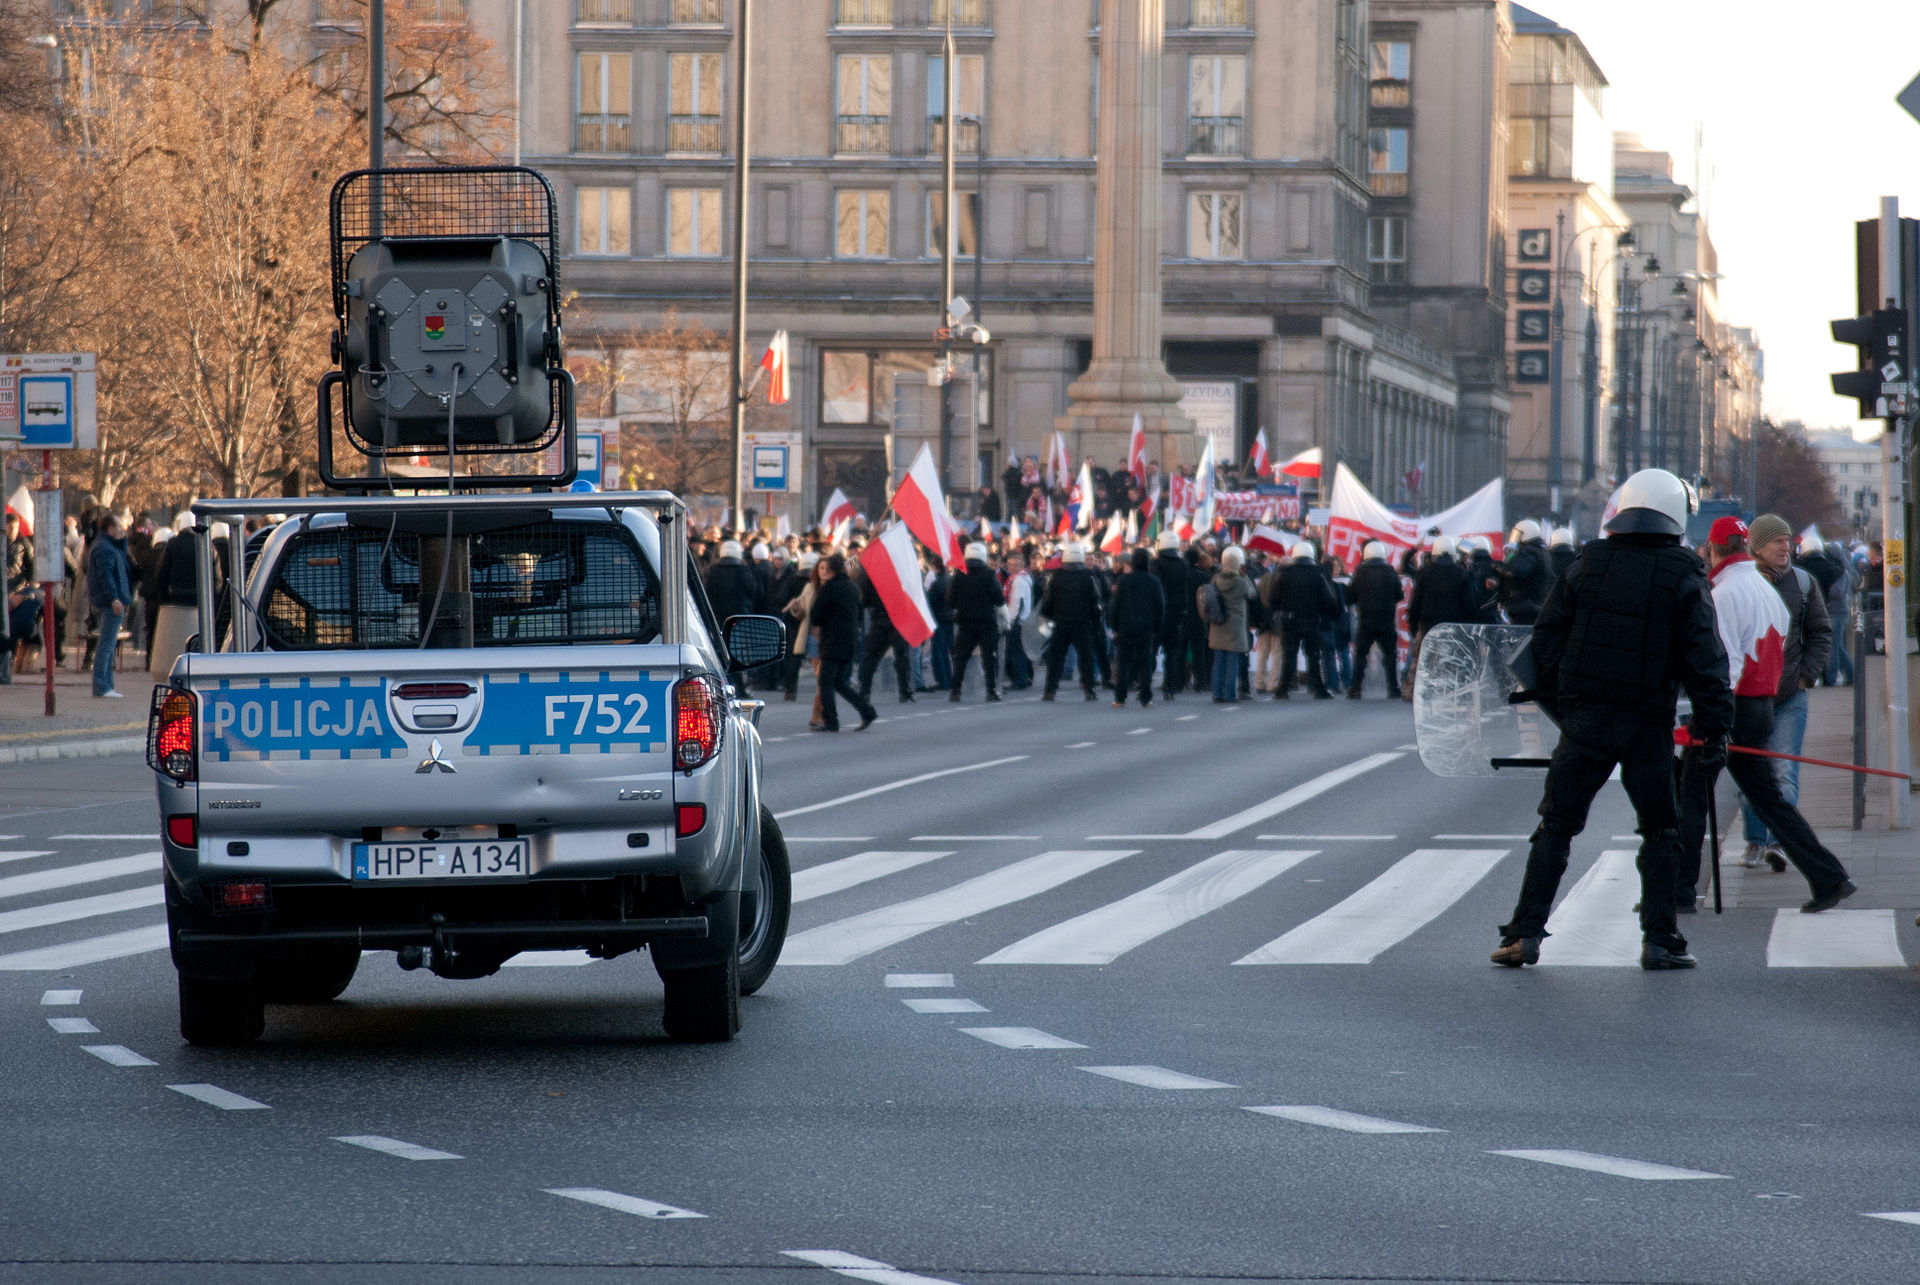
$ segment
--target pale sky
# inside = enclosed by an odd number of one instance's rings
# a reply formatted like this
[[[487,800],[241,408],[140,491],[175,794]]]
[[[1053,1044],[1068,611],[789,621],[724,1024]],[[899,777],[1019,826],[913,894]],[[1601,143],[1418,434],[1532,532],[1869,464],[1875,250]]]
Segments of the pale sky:
[[[1606,100],[1607,122],[1675,155],[1677,178],[1692,184],[1694,122],[1704,126],[1709,226],[1719,253],[1723,309],[1730,323],[1756,327],[1766,355],[1765,405],[1773,419],[1803,419],[1810,427],[1850,425],[1854,407],[1831,393],[1827,375],[1850,365],[1854,351],[1831,342],[1828,320],[1854,315],[1853,222],[1877,216],[1880,196],[1898,196],[1904,216],[1920,218],[1920,125],[1892,100],[1920,71],[1920,0],[1521,0],[1530,8],[1579,33],[1610,82]]]

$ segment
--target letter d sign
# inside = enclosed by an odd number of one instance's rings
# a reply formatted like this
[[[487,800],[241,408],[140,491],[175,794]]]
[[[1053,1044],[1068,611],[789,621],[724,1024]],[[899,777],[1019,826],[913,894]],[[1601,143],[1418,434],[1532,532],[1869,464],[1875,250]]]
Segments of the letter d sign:
[[[1519,232],[1517,248],[1518,258],[1523,261],[1536,262],[1551,260],[1552,230],[1544,229],[1525,229]]]

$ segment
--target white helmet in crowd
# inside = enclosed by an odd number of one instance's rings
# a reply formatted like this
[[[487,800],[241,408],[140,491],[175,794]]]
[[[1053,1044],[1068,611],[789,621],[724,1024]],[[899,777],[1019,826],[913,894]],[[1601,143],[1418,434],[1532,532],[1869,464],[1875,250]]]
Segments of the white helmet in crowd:
[[[720,545],[718,557],[723,558],[731,558],[738,559],[742,557],[742,546],[737,540],[723,540]]]
[[[1076,541],[1068,543],[1061,548],[1061,559],[1064,564],[1084,564],[1087,557],[1087,550],[1085,545]]]
[[[1161,531],[1156,546],[1159,551],[1179,551],[1180,538],[1172,529]]]
[[[1679,536],[1685,535],[1688,519],[1698,508],[1697,497],[1692,487],[1670,471],[1655,468],[1642,470],[1630,476],[1612,496],[1603,513],[1601,527],[1609,534],[1657,534]]]
[[[1378,559],[1383,559],[1387,558],[1387,551],[1383,543],[1379,541],[1370,541],[1365,544],[1362,553],[1363,560]]]
[[[1799,545],[1799,553],[1801,557],[1815,556],[1824,553],[1825,543],[1817,536],[1809,534],[1802,538]]]
[[[1573,548],[1575,544],[1575,537],[1572,528],[1563,526],[1555,529],[1552,533],[1549,543],[1550,548]]]
[[[1316,561],[1318,556],[1317,548],[1311,540],[1300,540],[1289,553],[1292,557],[1309,562]]]
[[[1508,540],[1514,544],[1542,539],[1543,533],[1541,525],[1533,519],[1522,519],[1513,527]]]
[[[988,561],[989,556],[987,548],[983,542],[968,542],[963,551],[964,558],[969,561],[979,561],[984,562]]]
[[[763,543],[756,543],[752,546],[751,557],[754,562],[767,561],[771,557],[768,547]]]
[[[1430,550],[1430,557],[1450,557],[1455,555],[1459,547],[1456,541],[1451,537],[1442,535],[1434,538],[1431,543]]]
[[[1238,571],[1243,567],[1246,557],[1245,550],[1236,545],[1230,545],[1221,553],[1221,566],[1228,571]]]

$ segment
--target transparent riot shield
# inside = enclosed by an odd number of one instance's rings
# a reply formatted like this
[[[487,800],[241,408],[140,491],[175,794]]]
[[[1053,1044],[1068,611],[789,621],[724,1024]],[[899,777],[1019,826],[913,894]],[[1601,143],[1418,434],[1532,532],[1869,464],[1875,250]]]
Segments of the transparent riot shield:
[[[1523,766],[1547,760],[1557,742],[1558,730],[1535,703],[1513,703],[1511,697],[1532,687],[1531,626],[1443,624],[1428,631],[1419,653],[1413,697],[1416,740],[1423,766],[1440,777],[1486,777],[1502,766]]]

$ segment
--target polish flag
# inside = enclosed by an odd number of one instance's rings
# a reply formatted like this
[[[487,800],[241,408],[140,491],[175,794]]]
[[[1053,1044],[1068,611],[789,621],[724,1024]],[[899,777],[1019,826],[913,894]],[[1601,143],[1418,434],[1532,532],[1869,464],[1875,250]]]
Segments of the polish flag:
[[[1145,486],[1147,466],[1146,457],[1146,441],[1141,416],[1136,414],[1133,421],[1128,458],[1128,470],[1138,485]]]
[[[821,527],[830,530],[843,520],[850,522],[857,512],[856,506],[844,494],[842,490],[836,488],[828,499],[824,513],[820,523]]]
[[[1007,535],[1009,546],[1018,544],[1022,538],[1022,532],[1020,520],[1017,512],[1009,515]]]
[[[1049,449],[1046,470],[1046,484],[1049,490],[1066,485],[1071,474],[1071,466],[1070,457],[1062,434],[1056,431]]]
[[[779,330],[773,337],[760,364],[760,369],[768,375],[767,392],[768,405],[783,405],[789,402],[789,336],[787,330]]]
[[[1091,475],[1090,461],[1084,461],[1074,487],[1075,527],[1082,532],[1091,530],[1095,506],[1094,490]]]
[[[1105,536],[1100,546],[1102,552],[1112,555],[1118,555],[1126,550],[1127,542],[1125,525],[1122,519],[1116,515],[1108,522]]]
[[[1211,530],[1215,524],[1215,504],[1217,496],[1217,468],[1215,456],[1215,439],[1208,436],[1194,478],[1195,523],[1202,530]]]
[[[830,532],[830,547],[840,549],[848,547],[851,531],[853,516],[849,515],[833,526]]]
[[[1153,520],[1160,506],[1161,492],[1161,478],[1157,474],[1152,480],[1151,486],[1147,493],[1143,506],[1144,515],[1149,522]]]
[[[1197,533],[1191,514],[1182,514],[1177,517],[1174,528],[1175,534],[1182,540],[1191,542]]]
[[[1319,478],[1322,472],[1323,450],[1315,446],[1294,456],[1280,466],[1278,472],[1284,475],[1297,478]]]
[[[1261,427],[1252,446],[1250,458],[1250,463],[1253,473],[1259,477],[1270,476],[1272,471],[1265,430]]]
[[[856,561],[878,595],[893,625],[911,647],[917,647],[932,636],[935,625],[922,582],[919,564],[909,527],[896,522],[862,552]]]
[[[959,530],[947,510],[936,466],[929,446],[923,443],[907,475],[893,496],[892,507],[914,536],[945,559],[951,568],[964,568],[963,544]]]
[[[1054,533],[1057,538],[1063,540],[1071,534],[1073,527],[1074,508],[1071,504],[1062,511],[1059,522]]]
[[[1299,543],[1299,538],[1277,528],[1262,524],[1254,527],[1245,540],[1244,546],[1248,552],[1261,551],[1277,556],[1287,556],[1295,544]]]
[[[33,533],[34,512],[31,494],[23,481],[6,500],[5,512],[18,517],[21,524],[21,534],[30,537]]]
[[[1139,517],[1137,512],[1131,512],[1127,515],[1126,540],[1129,545],[1139,542]]]

